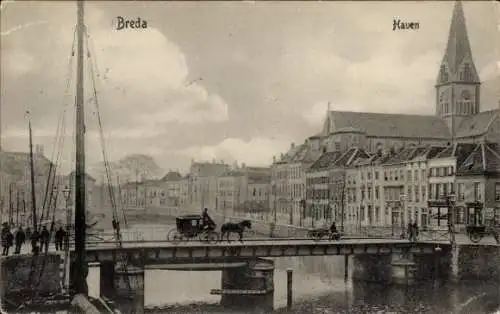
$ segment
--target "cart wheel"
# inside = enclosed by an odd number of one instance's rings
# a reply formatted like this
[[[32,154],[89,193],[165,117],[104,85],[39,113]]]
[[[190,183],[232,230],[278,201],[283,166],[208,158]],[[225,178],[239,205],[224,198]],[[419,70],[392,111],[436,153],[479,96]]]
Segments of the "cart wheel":
[[[199,241],[206,242],[208,242],[208,236],[210,232],[211,231],[207,231],[205,230],[198,233],[198,237]]]
[[[209,243],[217,243],[219,239],[219,235],[218,233],[214,231],[211,231],[207,233],[206,237],[206,241]]]
[[[472,242],[475,243],[479,243],[483,237],[483,235],[477,232],[471,232],[470,234],[469,232],[469,237]]]
[[[183,238],[181,234],[175,229],[173,229],[169,231],[168,236],[168,240],[176,244],[180,242]]]

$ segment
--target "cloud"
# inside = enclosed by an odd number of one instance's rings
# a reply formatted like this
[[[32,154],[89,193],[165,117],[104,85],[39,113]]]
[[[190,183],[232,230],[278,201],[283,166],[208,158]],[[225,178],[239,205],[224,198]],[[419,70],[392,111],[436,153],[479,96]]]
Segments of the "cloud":
[[[101,10],[89,5],[87,10],[88,48],[94,66],[100,111],[108,143],[120,143],[121,147],[114,147],[115,158],[138,150],[160,156],[162,150],[169,141],[169,129],[173,127],[188,127],[196,124],[225,122],[228,118],[228,104],[219,94],[209,91],[198,79],[194,82],[189,76],[189,70],[185,55],[178,46],[157,29],[151,26],[147,29],[118,31],[110,26]],[[70,69],[71,49],[74,34],[75,12],[73,5],[52,7],[52,12],[41,6],[36,8],[42,21],[9,26],[8,31],[2,34],[2,105],[2,114],[9,117],[2,126],[2,138],[10,149],[26,151],[27,147],[27,129],[23,111],[30,108],[36,138],[49,149],[54,142],[57,119],[65,104],[71,104],[74,99],[76,57]],[[85,58],[86,111],[88,151],[100,151],[96,110],[94,106],[89,59]],[[73,127],[74,115],[70,106],[68,130]],[[64,95],[67,80],[72,80],[68,95]],[[92,158],[101,159],[99,155],[91,153]],[[162,144],[151,144],[160,138]],[[67,75],[72,67],[72,76]]]
[[[272,162],[272,156],[284,151],[289,147],[291,141],[283,139],[272,139],[260,137],[256,137],[246,141],[239,138],[228,138],[216,145],[208,146],[196,146],[187,148],[181,151],[180,154],[200,160],[210,160],[214,159],[219,160],[223,160],[226,162],[234,162],[232,161],[244,162],[248,165],[255,166],[269,166]]]

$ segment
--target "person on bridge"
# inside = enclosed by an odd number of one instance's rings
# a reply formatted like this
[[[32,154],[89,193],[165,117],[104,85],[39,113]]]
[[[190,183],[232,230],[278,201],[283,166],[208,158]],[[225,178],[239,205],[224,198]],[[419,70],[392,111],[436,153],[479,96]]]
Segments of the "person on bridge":
[[[40,236],[39,232],[35,229],[31,235],[30,237],[32,249],[32,253],[36,255],[39,251],[38,243]]]
[[[15,250],[15,254],[20,254],[21,248],[21,247],[24,243],[26,239],[26,236],[24,231],[22,227],[20,226],[17,231],[15,237],[15,243],[16,245]]]
[[[28,226],[25,231],[25,235],[26,239],[31,239],[31,230],[29,226]]]
[[[13,236],[10,230],[10,227],[9,227],[2,229],[2,242],[3,250],[2,255],[4,256],[8,256],[10,247],[13,245]]]
[[[215,222],[212,219],[209,215],[208,213],[208,209],[206,208],[205,207],[202,213],[202,224],[201,228],[204,229],[210,230],[214,230],[216,226]]]
[[[414,221],[412,225],[413,236],[413,240],[416,241],[417,241],[417,240],[419,233],[419,229],[418,225],[416,221]]]
[[[66,233],[62,227],[61,225],[60,228],[56,231],[55,236],[55,243],[56,251],[62,250],[63,248],[63,242],[66,235]]]
[[[43,226],[43,228],[41,234],[41,248],[39,248],[43,251],[45,247],[45,252],[49,251],[48,250],[48,246],[50,241],[50,234],[46,226]]]
[[[333,234],[337,234],[338,232],[335,221],[333,221],[332,225],[330,227],[330,232]]]

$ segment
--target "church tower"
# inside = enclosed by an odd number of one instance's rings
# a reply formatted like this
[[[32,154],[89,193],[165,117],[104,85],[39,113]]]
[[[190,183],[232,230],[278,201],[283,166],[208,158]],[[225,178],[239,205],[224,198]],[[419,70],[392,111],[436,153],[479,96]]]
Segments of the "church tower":
[[[455,134],[462,120],[480,112],[480,80],[473,61],[472,53],[467,33],[465,18],[461,1],[456,1],[453,11],[447,46],[440,67],[436,83],[436,115],[442,117],[446,122],[451,132]]]

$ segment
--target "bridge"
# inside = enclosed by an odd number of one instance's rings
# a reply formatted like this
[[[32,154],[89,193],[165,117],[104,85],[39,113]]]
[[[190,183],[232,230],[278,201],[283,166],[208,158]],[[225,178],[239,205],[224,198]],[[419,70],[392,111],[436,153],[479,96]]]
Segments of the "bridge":
[[[388,254],[406,252],[426,254],[432,254],[437,246],[447,247],[450,243],[445,241],[439,241],[411,242],[407,240],[381,239],[348,239],[336,241],[320,241],[308,239],[252,239],[242,242],[237,241],[212,243],[205,243],[198,241],[190,241],[182,243],[174,243],[166,241],[131,241],[123,243],[122,248],[118,248],[114,242],[89,243],[87,247],[87,262],[117,261],[126,259],[134,264],[148,265],[154,264],[187,263],[199,263],[242,260],[271,257],[346,255],[375,254]]]

